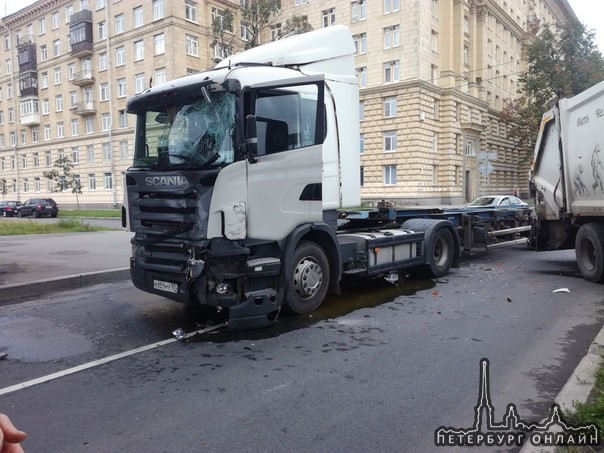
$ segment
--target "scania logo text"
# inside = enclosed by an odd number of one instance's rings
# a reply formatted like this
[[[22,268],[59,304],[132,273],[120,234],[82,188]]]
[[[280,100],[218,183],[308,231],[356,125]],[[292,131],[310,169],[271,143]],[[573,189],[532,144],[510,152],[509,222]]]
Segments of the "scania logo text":
[[[151,177],[145,177],[145,184],[148,186],[182,186],[189,185],[187,178],[183,176],[155,176]]]

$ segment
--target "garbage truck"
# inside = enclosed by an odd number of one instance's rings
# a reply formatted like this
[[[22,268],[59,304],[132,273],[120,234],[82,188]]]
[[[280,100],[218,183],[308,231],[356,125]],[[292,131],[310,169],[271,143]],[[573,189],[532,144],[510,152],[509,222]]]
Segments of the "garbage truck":
[[[530,244],[536,251],[574,249],[579,270],[584,278],[593,282],[604,283],[604,155],[602,150],[604,146],[604,81],[571,98],[559,100],[558,105],[543,115],[536,145],[530,177],[530,186],[535,195],[536,222],[530,236]]]

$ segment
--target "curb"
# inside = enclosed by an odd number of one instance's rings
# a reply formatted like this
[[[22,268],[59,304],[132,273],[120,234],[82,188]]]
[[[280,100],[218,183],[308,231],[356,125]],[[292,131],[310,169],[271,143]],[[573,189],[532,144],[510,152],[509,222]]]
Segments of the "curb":
[[[37,281],[0,286],[0,306],[10,305],[22,302],[25,299],[47,294],[54,291],[61,291],[85,287],[103,283],[109,283],[130,279],[130,267],[100,271],[70,275],[62,277],[42,280]]]
[[[579,363],[566,383],[553,401],[558,404],[563,411],[570,411],[574,409],[575,403],[583,403],[587,402],[596,380],[595,374],[597,370],[604,360],[602,356],[604,349],[604,327],[602,327],[589,348],[587,353]],[[556,447],[534,446],[528,441],[519,452],[524,453],[552,453],[556,451]]]

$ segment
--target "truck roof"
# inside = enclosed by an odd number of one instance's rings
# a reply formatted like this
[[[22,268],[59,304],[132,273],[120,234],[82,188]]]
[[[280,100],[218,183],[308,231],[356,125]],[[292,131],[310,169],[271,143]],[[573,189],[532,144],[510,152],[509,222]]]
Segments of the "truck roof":
[[[246,64],[265,64],[275,66],[302,66],[327,60],[331,60],[341,57],[354,55],[355,51],[354,42],[349,29],[342,25],[336,25],[306,33],[292,36],[256,47],[231,56],[224,59],[215,66],[215,68],[223,68]],[[345,68],[342,75],[349,75],[349,68]]]

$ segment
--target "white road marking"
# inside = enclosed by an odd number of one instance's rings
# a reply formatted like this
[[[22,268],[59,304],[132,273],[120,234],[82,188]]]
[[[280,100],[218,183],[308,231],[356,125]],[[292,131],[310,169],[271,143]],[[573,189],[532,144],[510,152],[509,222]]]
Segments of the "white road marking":
[[[161,341],[120,353],[80,365],[58,372],[27,381],[11,386],[0,389],[0,396],[7,394],[66,376],[95,367],[152,349],[179,341],[176,337]],[[226,324],[220,324],[218,325],[188,333],[180,340],[189,338],[195,335],[209,332],[226,326]]]

